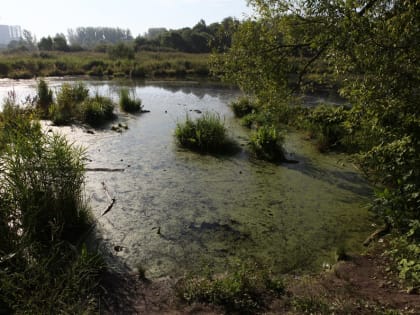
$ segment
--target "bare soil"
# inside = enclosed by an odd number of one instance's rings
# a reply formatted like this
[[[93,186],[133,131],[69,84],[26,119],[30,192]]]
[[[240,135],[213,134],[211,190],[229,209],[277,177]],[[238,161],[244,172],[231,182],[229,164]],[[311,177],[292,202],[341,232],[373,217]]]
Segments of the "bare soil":
[[[339,262],[329,270],[315,275],[297,276],[286,276],[285,280],[287,293],[280,299],[273,300],[263,314],[420,314],[420,297],[419,292],[408,293],[399,283],[396,276],[387,270],[389,263],[386,257],[381,254],[384,250],[380,245],[368,254],[352,256],[347,260]],[[104,294],[101,307],[101,314],[198,314],[196,315],[224,314],[223,309],[210,305],[203,305],[199,304],[189,305],[184,303],[179,299],[175,287],[178,280],[171,278],[164,278],[151,281],[139,278],[139,274],[109,274],[104,277]]]

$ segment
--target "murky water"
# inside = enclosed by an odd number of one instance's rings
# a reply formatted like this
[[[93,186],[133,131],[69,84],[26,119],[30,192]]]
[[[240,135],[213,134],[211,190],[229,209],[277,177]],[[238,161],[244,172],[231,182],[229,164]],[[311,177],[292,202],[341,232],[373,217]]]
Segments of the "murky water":
[[[120,119],[128,124],[129,129],[120,134],[106,129],[89,134],[78,128],[60,128],[74,141],[85,146],[90,160],[88,168],[124,169],[116,172],[91,171],[87,173],[86,189],[88,198],[98,222],[98,234],[99,244],[131,267],[143,265],[149,277],[180,274],[209,264],[217,270],[223,270],[228,258],[255,259],[268,265],[277,272],[318,270],[324,262],[333,262],[336,248],[343,245],[350,251],[360,250],[362,242],[369,230],[367,206],[371,195],[371,189],[355,170],[344,155],[321,155],[299,134],[291,133],[286,136],[286,150],[299,164],[276,165],[252,160],[247,152],[248,131],[240,126],[226,105],[238,95],[238,91],[212,86],[182,82],[175,83],[155,82],[147,84],[132,85],[134,93],[143,100],[144,108],[152,112],[140,115],[120,114]],[[173,135],[175,125],[188,114],[195,117],[200,115],[194,110],[218,112],[224,119],[231,137],[241,145],[242,151],[230,157],[217,157],[193,153],[177,148]],[[106,82],[88,82],[89,89],[116,98],[121,84]],[[34,88],[33,82],[24,82],[21,90],[18,82],[14,90],[29,92]],[[106,215],[100,216],[110,203],[110,198],[116,198],[116,203]],[[52,87],[60,85],[62,80],[51,80]],[[3,81],[0,85],[0,97],[4,92]]]

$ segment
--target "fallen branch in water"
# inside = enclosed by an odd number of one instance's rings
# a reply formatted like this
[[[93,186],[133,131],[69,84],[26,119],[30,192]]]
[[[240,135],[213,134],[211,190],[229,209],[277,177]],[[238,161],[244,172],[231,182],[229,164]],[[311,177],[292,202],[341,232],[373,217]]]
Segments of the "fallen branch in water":
[[[94,172],[124,172],[124,169],[120,169],[104,168],[87,168],[84,170]]]
[[[114,204],[116,201],[116,199],[111,197],[108,190],[106,185],[105,182],[102,182],[102,185],[105,192],[109,200],[111,200],[111,202],[110,204],[107,208],[102,214],[102,216],[103,216],[109,212],[112,208]]]
[[[114,204],[116,201],[115,197],[114,199],[113,197],[111,203],[107,208],[104,212],[103,212],[101,216],[103,216],[109,212],[112,208]]]

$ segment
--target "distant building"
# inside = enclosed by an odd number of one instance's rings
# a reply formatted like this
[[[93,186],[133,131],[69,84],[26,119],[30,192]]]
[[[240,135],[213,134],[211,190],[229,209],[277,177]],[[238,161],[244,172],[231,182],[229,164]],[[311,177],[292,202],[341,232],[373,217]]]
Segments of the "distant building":
[[[15,40],[19,40],[22,36],[21,28],[20,26],[0,25],[0,45],[6,45],[10,43],[11,41]]]

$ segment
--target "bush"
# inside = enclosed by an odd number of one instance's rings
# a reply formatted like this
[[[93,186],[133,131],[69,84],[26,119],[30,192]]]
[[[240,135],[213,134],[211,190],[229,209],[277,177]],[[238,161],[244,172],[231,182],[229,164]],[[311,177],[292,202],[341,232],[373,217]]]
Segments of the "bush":
[[[212,153],[221,152],[225,149],[229,142],[226,135],[226,129],[219,116],[215,114],[205,113],[202,116],[195,120],[193,120],[187,115],[185,122],[177,124],[175,132],[175,135],[180,145],[190,149],[202,152],[208,152]]]
[[[420,288],[420,220],[414,220],[409,225],[410,228],[408,232],[393,239],[390,244],[391,248],[387,253],[390,255],[394,263],[394,267],[403,283],[411,288]]]
[[[1,175],[0,192],[0,313],[23,314],[50,314],[63,313],[82,314],[94,312],[97,304],[96,299],[99,277],[104,265],[99,256],[88,253],[85,247],[79,248],[78,244],[91,222],[83,196],[84,168],[84,151],[69,144],[64,137],[43,132],[39,123],[32,120],[32,115],[14,105],[12,98],[6,101],[0,122],[0,132],[2,147],[0,154]]]
[[[209,303],[224,307],[227,313],[237,312],[241,314],[254,314],[258,311],[263,310],[273,296],[279,296],[284,293],[284,285],[282,281],[273,277],[263,269],[257,266],[237,265],[234,271],[222,277],[213,277],[201,278],[193,277],[186,279],[179,284],[178,291],[180,298],[189,303],[197,302],[202,303]]]
[[[120,90],[120,100],[119,102],[121,110],[126,112],[133,113],[138,112],[142,110],[141,100],[140,99],[132,98],[130,97],[128,89],[124,88]]]
[[[236,117],[241,118],[247,115],[254,113],[256,110],[256,106],[249,98],[243,97],[241,98],[240,98],[236,101],[232,102],[230,105]]]
[[[251,134],[250,143],[252,150],[258,158],[263,159],[269,161],[281,161],[285,159],[284,153],[282,148],[283,138],[274,126],[263,125]]]
[[[114,105],[111,99],[103,96],[96,95],[95,97],[89,98],[84,101],[81,106],[80,110],[81,120],[93,126],[99,125],[114,118],[113,109],[114,111]]]
[[[308,127],[313,136],[317,138],[318,147],[321,152],[327,151],[328,149],[340,147],[343,143],[342,142],[346,134],[346,130],[344,124],[348,116],[348,110],[341,106],[337,107],[325,105],[321,105],[312,110],[307,117]]]
[[[89,91],[82,82],[80,83],[72,85],[65,83],[57,94],[56,100],[56,104],[50,107],[50,118],[56,125],[60,125],[70,123],[74,118],[78,116],[79,105],[88,98]]]
[[[108,53],[111,59],[134,59],[135,55],[135,51],[133,46],[125,43],[119,43],[114,45],[107,48]]]
[[[40,110],[42,118],[43,117],[48,117],[50,107],[53,102],[53,92],[49,88],[47,83],[42,79],[40,79],[37,83],[37,101],[36,105],[39,110]]]

